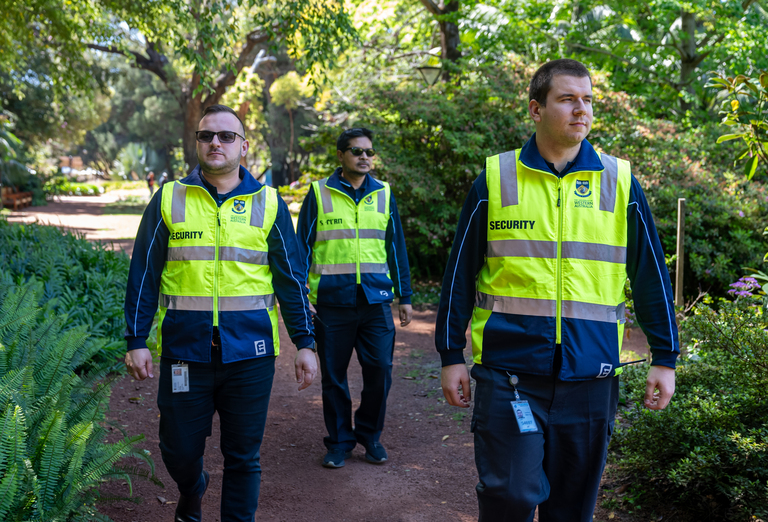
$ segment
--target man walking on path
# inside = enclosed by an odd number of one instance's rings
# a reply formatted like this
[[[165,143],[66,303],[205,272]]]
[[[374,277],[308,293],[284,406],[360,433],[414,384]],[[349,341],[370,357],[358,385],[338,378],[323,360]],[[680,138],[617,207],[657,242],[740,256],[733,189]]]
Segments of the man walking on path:
[[[395,331],[390,305],[395,295],[400,298],[399,314],[401,327],[408,325],[412,318],[409,267],[401,223],[389,184],[371,177],[373,165],[373,134],[369,129],[359,128],[344,131],[337,140],[337,157],[342,165],[328,178],[313,182],[301,208],[297,231],[305,265],[302,270],[308,271],[309,299],[317,307],[316,326],[322,383],[323,411],[328,435],[324,440],[328,451],[323,461],[325,467],[340,468],[358,442],[364,446],[366,461],[377,464],[386,463],[388,456],[379,440],[383,428],[387,396],[392,382],[392,366]],[[347,371],[354,347],[362,368],[364,386],[353,429]]]
[[[624,327],[624,284],[628,275],[632,286],[636,316],[649,341],[653,357],[647,380],[645,404],[649,409],[665,409],[675,389],[674,367],[679,348],[669,274],[647,201],[627,161],[596,152],[586,139],[592,125],[592,85],[588,70],[575,60],[555,60],[540,67],[530,83],[529,110],[537,131],[521,149],[490,157],[466,199],[445,274],[436,327],[436,346],[442,358],[442,389],[449,404],[468,408],[471,397],[469,377],[464,361],[465,331],[470,318],[473,355],[472,377],[477,381],[472,426],[479,479],[477,490],[481,522],[531,522],[538,505],[540,522],[591,522],[618,401],[619,356]]]
[[[136,240],[130,267],[125,309],[128,352],[124,362],[136,380],[154,377],[152,357],[146,343],[159,302],[160,312],[157,330],[158,352],[162,352],[158,398],[160,414],[160,444],[163,460],[181,495],[175,514],[175,522],[200,522],[201,500],[210,480],[203,466],[204,441],[211,433],[212,416],[217,410],[221,423],[221,450],[225,458],[221,502],[221,522],[252,522],[257,508],[261,474],[259,455],[279,346],[277,300],[292,341],[299,349],[294,362],[299,391],[312,383],[317,370],[313,329],[298,247],[288,207],[274,189],[261,185],[238,163],[248,150],[242,123],[232,109],[218,104],[205,109],[196,134],[199,165],[185,179],[165,184],[145,210]]]

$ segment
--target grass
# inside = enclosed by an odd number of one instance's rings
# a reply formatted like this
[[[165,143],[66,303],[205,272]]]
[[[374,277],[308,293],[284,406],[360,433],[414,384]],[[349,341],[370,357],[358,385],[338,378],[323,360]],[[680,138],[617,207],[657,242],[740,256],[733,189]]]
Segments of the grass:
[[[123,215],[127,214],[138,215],[142,215],[147,205],[147,201],[143,196],[130,195],[120,199],[118,201],[106,204],[103,210],[103,214],[116,215]]]

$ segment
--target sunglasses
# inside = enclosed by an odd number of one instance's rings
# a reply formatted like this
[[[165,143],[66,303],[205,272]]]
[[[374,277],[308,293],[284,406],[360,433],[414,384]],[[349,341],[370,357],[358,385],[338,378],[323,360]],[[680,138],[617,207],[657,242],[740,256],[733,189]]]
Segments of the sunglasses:
[[[196,138],[198,142],[205,143],[211,143],[214,137],[214,136],[218,136],[220,143],[233,143],[236,137],[240,137],[241,139],[245,141],[245,137],[233,131],[221,131],[217,132],[209,131],[196,131]]]
[[[366,149],[358,147],[351,147],[344,150],[346,151],[343,152],[350,151],[352,155],[357,157],[361,156],[365,152],[368,157],[374,157],[376,153],[375,149],[371,148]]]

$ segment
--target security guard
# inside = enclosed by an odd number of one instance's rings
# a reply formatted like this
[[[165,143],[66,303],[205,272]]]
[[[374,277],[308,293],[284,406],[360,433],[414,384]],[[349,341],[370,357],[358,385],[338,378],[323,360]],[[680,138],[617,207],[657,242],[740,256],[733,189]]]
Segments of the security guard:
[[[183,180],[165,184],[144,212],[131,261],[125,308],[128,370],[138,381],[153,376],[152,357],[145,344],[159,303],[160,312],[157,330],[158,351],[162,351],[158,400],[160,414],[160,444],[163,460],[181,495],[174,518],[178,522],[201,521],[201,500],[210,480],[203,468],[203,455],[214,411],[218,411],[221,424],[221,450],[225,458],[221,500],[221,521],[253,521],[258,502],[261,471],[259,455],[279,345],[276,297],[293,343],[300,348],[294,361],[300,391],[311,384],[317,371],[313,329],[295,233],[287,207],[275,190],[259,183],[239,164],[248,149],[241,120],[231,108],[216,104],[205,109],[196,134],[199,165]]]
[[[538,505],[540,522],[591,521],[618,402],[619,355],[624,327],[624,282],[630,277],[637,317],[650,342],[653,359],[647,379],[645,405],[652,409],[664,409],[674,392],[674,367],[679,348],[669,276],[648,204],[628,162],[595,151],[586,139],[592,124],[592,85],[588,70],[575,60],[554,60],[541,67],[530,82],[529,111],[537,132],[521,149],[490,157],[465,202],[445,275],[436,327],[436,346],[443,360],[442,385],[445,397],[453,406],[468,407],[472,394],[463,355],[467,323],[471,321],[473,356],[472,378],[477,381],[472,426],[479,479],[477,490],[481,522],[531,522]]]
[[[409,325],[412,317],[409,267],[401,223],[389,184],[371,177],[373,157],[373,134],[369,129],[357,128],[344,131],[337,140],[337,157],[342,165],[330,177],[313,183],[301,209],[297,230],[308,275],[309,296],[317,311],[315,322],[322,379],[323,411],[328,434],[324,441],[328,450],[322,465],[331,468],[341,468],[358,441],[365,447],[365,460],[378,465],[386,462],[388,455],[379,440],[383,428],[387,396],[390,389],[395,332],[390,305],[395,295],[400,298],[399,312],[401,326]],[[353,430],[347,370],[354,347],[362,367],[363,387],[360,406],[355,414],[355,425]]]

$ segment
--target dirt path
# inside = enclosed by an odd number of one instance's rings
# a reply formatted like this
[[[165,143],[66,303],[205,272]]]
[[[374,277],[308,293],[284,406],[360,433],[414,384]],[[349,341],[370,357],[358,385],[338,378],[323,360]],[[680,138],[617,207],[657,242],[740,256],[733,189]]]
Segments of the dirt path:
[[[140,214],[105,214],[104,210],[108,204],[117,202],[130,196],[147,198],[147,190],[142,189],[120,190],[111,191],[99,196],[65,196],[57,197],[45,206],[31,207],[5,215],[9,222],[37,223],[56,226],[83,233],[87,239],[101,242],[116,250],[122,250],[131,255],[136,234],[141,218]]]
[[[325,449],[322,443],[324,431],[319,381],[301,393],[297,392],[292,363],[295,351],[281,322],[280,335],[283,352],[278,358],[262,453],[263,478],[257,521],[316,522],[417,522],[444,521],[473,522],[477,520],[477,502],[474,488],[477,482],[473,440],[469,427],[472,412],[447,406],[439,386],[440,363],[433,344],[435,311],[419,311],[410,327],[397,329],[392,386],[382,441],[389,453],[390,461],[381,467],[364,462],[362,449],[358,447],[343,469],[327,470],[320,465]],[[116,522],[172,521],[178,492],[163,465],[158,446],[157,378],[140,383],[127,376],[115,382],[110,402],[110,418],[131,435],[145,433],[146,440],[139,446],[150,451],[165,489],[140,479],[133,482],[134,496],[142,498],[142,504],[120,501],[98,508]],[[65,198],[51,205],[11,214],[9,221],[36,221],[79,230],[90,239],[106,242],[131,253],[134,236],[141,216],[129,215],[102,215],[105,204],[115,200],[103,196],[95,198]],[[213,436],[207,440],[205,468],[210,472],[212,481],[203,503],[204,521],[219,521],[219,502],[223,462],[219,447],[218,418],[214,418]],[[362,382],[360,368],[354,357],[349,374],[351,394],[357,408]],[[604,492],[600,494],[594,520],[634,522],[635,518],[600,508]],[[645,337],[635,329],[624,348],[647,355]],[[128,495],[127,486],[118,482],[102,487],[102,495]],[[120,436],[114,429],[113,440]]]

